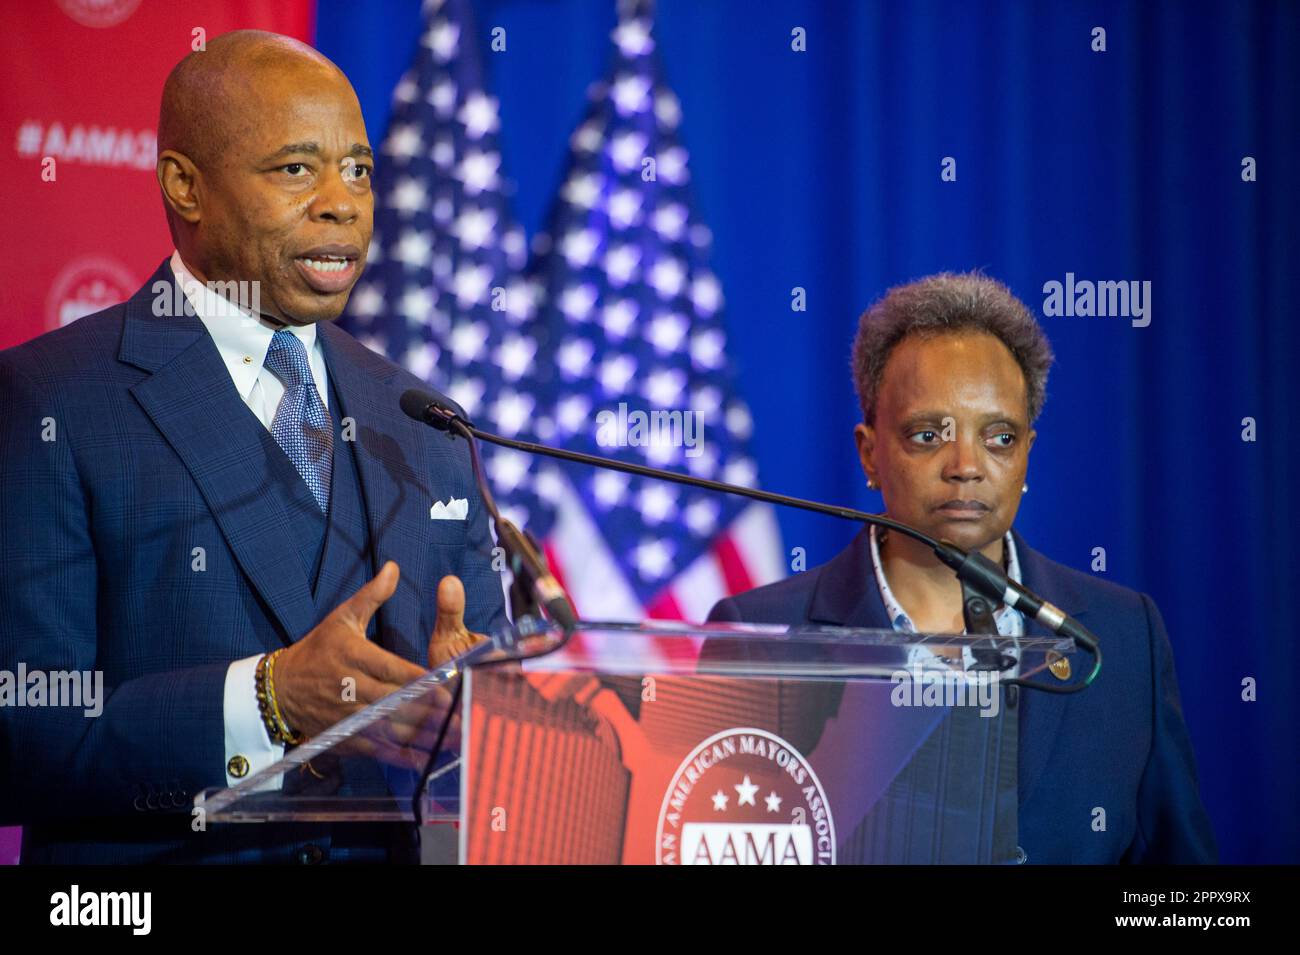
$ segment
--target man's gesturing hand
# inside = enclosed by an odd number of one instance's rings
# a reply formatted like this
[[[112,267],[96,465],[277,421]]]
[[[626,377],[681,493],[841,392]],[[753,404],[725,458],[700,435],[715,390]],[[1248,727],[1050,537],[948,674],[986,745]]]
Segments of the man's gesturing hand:
[[[380,699],[424,674],[423,668],[365,639],[366,626],[379,607],[395,593],[400,574],[396,563],[388,560],[375,576],[306,635],[275,658],[274,680],[277,702],[290,728],[310,738],[353,712]],[[355,700],[344,701],[344,680],[355,679]],[[450,705],[450,695],[439,687],[443,707]],[[440,588],[438,621],[442,621]],[[459,603],[463,612],[464,598],[462,589]]]
[[[469,632],[464,624],[464,615],[466,600],[463,584],[458,577],[449,574],[440,581],[437,592],[437,615],[434,630],[429,642],[429,665],[432,670],[450,659],[467,651],[487,637]]]

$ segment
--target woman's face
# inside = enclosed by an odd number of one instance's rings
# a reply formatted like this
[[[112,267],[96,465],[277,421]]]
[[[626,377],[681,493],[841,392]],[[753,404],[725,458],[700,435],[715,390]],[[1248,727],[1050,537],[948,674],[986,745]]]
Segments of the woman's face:
[[[854,433],[864,472],[879,485],[889,516],[969,550],[980,549],[1001,538],[1015,519],[1027,470],[1028,453],[1036,435],[1028,423],[1026,381],[1018,364],[1001,340],[984,332],[905,337],[891,352],[880,382],[874,427],[859,423]]]

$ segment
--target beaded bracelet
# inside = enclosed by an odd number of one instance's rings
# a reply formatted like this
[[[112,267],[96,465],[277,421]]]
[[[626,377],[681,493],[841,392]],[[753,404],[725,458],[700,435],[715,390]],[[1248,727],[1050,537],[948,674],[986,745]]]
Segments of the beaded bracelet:
[[[273,670],[275,659],[280,653],[284,652],[284,647],[270,655],[267,661],[266,676],[268,698],[272,715],[279,729],[281,739],[286,745],[293,746],[300,745],[306,737],[290,729],[280,710],[274,687],[273,676]]]
[[[273,679],[273,669],[276,656],[283,652],[284,647],[260,658],[255,673],[255,680],[259,711],[269,737],[272,741],[291,746],[298,745],[304,741],[304,736],[290,729],[281,712],[276,698]]]

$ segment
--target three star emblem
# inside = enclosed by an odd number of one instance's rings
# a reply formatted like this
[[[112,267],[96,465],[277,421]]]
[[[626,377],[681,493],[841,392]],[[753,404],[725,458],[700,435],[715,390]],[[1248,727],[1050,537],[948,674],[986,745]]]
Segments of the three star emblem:
[[[747,805],[757,806],[755,797],[760,787],[752,783],[747,773],[741,782],[733,787],[737,794],[736,807]],[[720,788],[712,797],[714,811],[725,811],[730,797]],[[773,813],[779,812],[782,799],[772,790],[764,799],[767,811]]]

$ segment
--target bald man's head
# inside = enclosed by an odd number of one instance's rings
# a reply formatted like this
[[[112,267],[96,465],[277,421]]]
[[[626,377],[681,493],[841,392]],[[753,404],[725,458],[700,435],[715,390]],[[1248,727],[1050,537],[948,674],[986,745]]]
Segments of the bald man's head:
[[[173,69],[164,86],[160,115],[158,174],[172,235],[187,265],[203,281],[258,281],[263,312],[278,320],[301,324],[338,317],[364,264],[372,229],[373,198],[370,191],[372,157],[358,101],[345,75],[323,55],[295,39],[260,31],[235,31],[210,40],[205,50],[191,52]]]
[[[238,106],[256,85],[264,71],[327,71],[347,82],[341,71],[330,60],[308,45],[290,37],[258,30],[241,30],[217,36],[204,49],[191,52],[173,68],[164,84],[158,131],[158,150],[178,150],[201,164],[221,155],[218,146],[227,141],[239,122]]]

